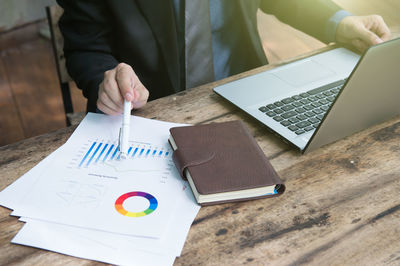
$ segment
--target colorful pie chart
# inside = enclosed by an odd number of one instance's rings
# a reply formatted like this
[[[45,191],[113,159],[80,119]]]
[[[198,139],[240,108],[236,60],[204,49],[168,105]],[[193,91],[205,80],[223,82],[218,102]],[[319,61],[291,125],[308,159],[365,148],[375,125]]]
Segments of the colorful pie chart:
[[[156,198],[150,194],[145,192],[135,191],[133,192],[129,192],[122,195],[116,200],[115,205],[115,209],[121,214],[125,216],[132,217],[140,217],[148,215],[155,211],[158,205],[158,202]],[[131,197],[142,197],[146,198],[149,202],[149,206],[146,210],[139,212],[131,212],[124,209],[123,204],[126,199],[127,199]]]

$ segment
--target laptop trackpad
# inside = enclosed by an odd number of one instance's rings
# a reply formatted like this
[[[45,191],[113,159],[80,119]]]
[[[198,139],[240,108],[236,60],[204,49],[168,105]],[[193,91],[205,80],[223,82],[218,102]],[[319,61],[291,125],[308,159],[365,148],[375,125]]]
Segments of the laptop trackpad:
[[[295,87],[301,87],[311,83],[331,76],[336,73],[322,65],[318,63],[313,60],[306,60],[300,62],[289,64],[291,65],[281,67],[275,71],[274,70],[270,72],[280,79],[286,82]]]
[[[218,87],[214,88],[214,91],[228,99],[228,100],[242,108],[242,107],[246,106],[253,105],[258,102],[267,100],[289,92],[294,90],[295,88],[268,72],[263,72],[258,74],[241,79],[237,80],[234,82],[224,84]]]
[[[234,82],[224,84],[213,89],[218,93],[240,107],[249,106],[262,102],[268,101],[268,99],[279,97],[285,97],[292,92],[295,94],[297,89],[310,85],[314,82],[331,76],[335,74],[332,70],[312,60],[309,59],[298,62],[294,62],[269,71],[262,72],[258,74],[241,79]]]

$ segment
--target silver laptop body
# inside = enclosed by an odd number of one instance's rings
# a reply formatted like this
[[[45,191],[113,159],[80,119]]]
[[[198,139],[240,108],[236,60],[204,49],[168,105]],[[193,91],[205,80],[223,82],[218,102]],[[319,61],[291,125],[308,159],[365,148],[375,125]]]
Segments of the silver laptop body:
[[[264,124],[275,133],[304,152],[308,152],[321,146],[339,139],[400,114],[400,38],[398,38],[369,48],[362,57],[344,48],[338,48],[303,59],[257,74],[216,87],[214,91]]]

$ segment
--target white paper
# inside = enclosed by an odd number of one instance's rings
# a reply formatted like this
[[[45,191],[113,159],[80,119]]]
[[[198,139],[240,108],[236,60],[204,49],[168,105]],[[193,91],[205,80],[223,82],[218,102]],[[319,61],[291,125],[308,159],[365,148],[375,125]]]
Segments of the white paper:
[[[93,114],[89,114],[74,133],[64,146],[58,149],[15,182],[0,193],[0,205],[13,209],[15,214],[21,215],[34,211],[42,212],[26,198],[21,201],[20,196],[27,194],[34,198],[35,193],[29,192],[36,188],[49,188],[52,193],[57,192],[62,200],[68,199],[73,205],[79,202],[90,207],[97,204],[97,199],[102,200],[108,189],[112,190],[133,184],[138,188],[148,189],[150,181],[158,181],[162,184],[158,189],[161,194],[167,192],[175,199],[169,200],[157,195],[164,202],[176,202],[167,206],[169,211],[169,218],[157,216],[158,223],[167,230],[161,230],[158,238],[140,237],[110,233],[89,228],[81,228],[47,221],[54,219],[48,217],[44,212],[40,215],[33,213],[34,217],[43,215],[43,221],[25,217],[21,219],[28,222],[14,239],[13,243],[33,246],[79,257],[124,265],[169,265],[173,263],[175,256],[179,256],[182,249],[191,224],[200,207],[196,204],[187,183],[182,181],[170,160],[169,146],[166,142],[169,135],[169,128],[180,124],[175,124],[133,117],[134,127],[132,131],[136,137],[131,139],[131,160],[119,161],[116,154],[114,160],[103,160],[107,151],[112,144],[115,131],[111,128],[119,126],[118,118]],[[90,182],[58,177],[66,172],[79,172],[81,178],[85,172],[91,179],[104,178],[107,182]],[[87,152],[89,144],[103,142],[96,155],[92,156],[98,144],[94,145],[92,151],[83,162],[83,157]],[[121,186],[108,186],[104,189],[104,184],[109,185],[115,178],[108,174],[116,174],[118,180],[122,179]],[[74,154],[78,145],[82,151],[69,161],[65,159],[67,154]],[[145,206],[146,202],[136,201],[129,204],[123,208],[135,208],[135,204]],[[164,173],[164,177],[155,175],[154,169]],[[82,189],[86,191],[84,197],[76,197]],[[48,177],[49,169],[53,170],[52,179],[42,177]],[[138,182],[144,176],[153,176],[142,182]],[[114,195],[113,199],[122,192],[108,193]],[[37,201],[46,202],[43,198],[37,197]],[[140,158],[139,153],[144,147],[144,151]],[[144,233],[143,235],[154,236],[154,234]],[[103,156],[98,156],[103,148]],[[82,141],[87,143],[86,147],[82,145]],[[132,156],[136,147],[136,155]],[[61,171],[66,168],[71,171]],[[153,188],[154,182],[149,186]],[[109,148],[104,148],[107,143]]]
[[[131,131],[133,135],[137,134],[136,138],[130,138],[131,144],[131,152],[126,160],[118,160],[118,154],[116,133],[121,122],[121,118],[95,114],[88,114],[76,131],[58,153],[62,155],[54,158],[51,166],[44,170],[36,183],[14,211],[16,215],[39,219],[47,221],[123,234],[150,237],[160,237],[165,228],[165,221],[169,220],[176,203],[176,193],[181,193],[182,185],[179,176],[171,172],[174,167],[171,157],[171,151],[167,143],[169,128],[178,124],[162,122],[135,117],[132,118]],[[156,210],[141,217],[128,217],[117,211],[117,199],[124,194],[133,192],[143,192],[148,196],[156,199]],[[144,197],[134,196],[124,201],[124,209],[132,213],[140,213],[151,210],[151,202]],[[133,156],[135,149],[137,153]]]
[[[21,196],[26,194],[35,182],[36,180],[49,163],[54,157],[58,150],[56,150],[41,161],[34,167],[0,192],[0,205],[10,209],[14,209],[16,204],[21,200]]]
[[[167,231],[164,236],[159,239],[139,238],[112,234],[114,246],[118,246],[120,241],[126,241],[130,248],[136,247],[142,250],[153,251],[170,254],[170,251],[177,256],[179,256],[183,247],[185,240],[191,224],[201,207],[196,204],[187,182],[182,181],[183,185],[182,189],[185,193],[176,194],[179,203],[178,207],[174,214]],[[0,194],[0,204],[11,209],[15,209],[15,204],[20,200],[21,196],[26,194],[32,186],[40,173],[52,163],[51,160],[60,149],[55,151],[33,168],[5,189]],[[25,217],[21,220],[31,223],[28,229],[24,229],[24,233],[29,231],[33,230],[35,223],[46,224],[49,235],[54,235],[54,238],[47,238],[48,242],[40,241],[44,249],[50,249],[53,240],[61,238],[65,236],[58,236],[64,231],[60,230],[64,225],[30,219]],[[86,230],[82,228],[64,226],[66,227],[65,234],[70,234],[73,229],[80,235],[86,235],[86,237],[100,242],[109,233],[92,230]],[[23,236],[19,234],[19,241],[24,240]],[[53,226],[57,227],[52,233]],[[30,245],[29,242],[23,244]],[[16,215],[14,212],[12,215]]]
[[[106,238],[99,241],[88,238],[84,235],[80,235],[74,231],[72,227],[53,225],[51,231],[47,227],[47,223],[35,222],[37,223],[26,223],[12,241],[12,243],[26,245],[40,248],[77,257],[82,258],[120,265],[152,265],[156,266],[161,265],[172,265],[175,258],[176,257],[131,249],[123,248],[117,246],[113,246],[108,243]]]
[[[109,245],[115,247],[122,247],[127,249],[127,251],[134,249],[139,250],[172,256],[180,256],[187,234],[190,228],[191,224],[200,208],[195,202],[191,191],[188,187],[185,191],[186,198],[180,198],[180,203],[174,213],[173,219],[168,224],[168,229],[162,237],[158,239],[150,238],[136,237],[116,234],[100,231],[74,227],[37,220],[24,217],[20,219],[30,225],[29,229],[25,230],[24,234],[19,236],[19,242],[25,239],[25,234],[29,236],[30,232],[36,229],[36,224],[39,224],[40,228],[45,228],[48,235],[52,235],[54,237],[40,240],[41,248],[48,249],[53,246],[54,241],[76,235],[81,236],[96,242],[105,242]]]

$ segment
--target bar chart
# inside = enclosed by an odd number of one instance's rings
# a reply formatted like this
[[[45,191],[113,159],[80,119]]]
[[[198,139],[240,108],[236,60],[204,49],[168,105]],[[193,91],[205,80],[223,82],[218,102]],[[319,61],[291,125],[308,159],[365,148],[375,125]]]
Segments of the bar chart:
[[[82,153],[78,166],[79,169],[83,167],[87,168],[93,165],[108,163],[113,161],[117,161],[121,160],[121,156],[118,144],[112,142],[102,141],[95,140],[85,145],[82,149],[81,153]],[[143,160],[148,159],[161,158],[165,159],[171,157],[171,151],[169,147],[165,147],[165,145],[155,145],[148,143],[135,142],[131,142],[128,150],[127,159],[130,160],[136,159],[137,160]]]

